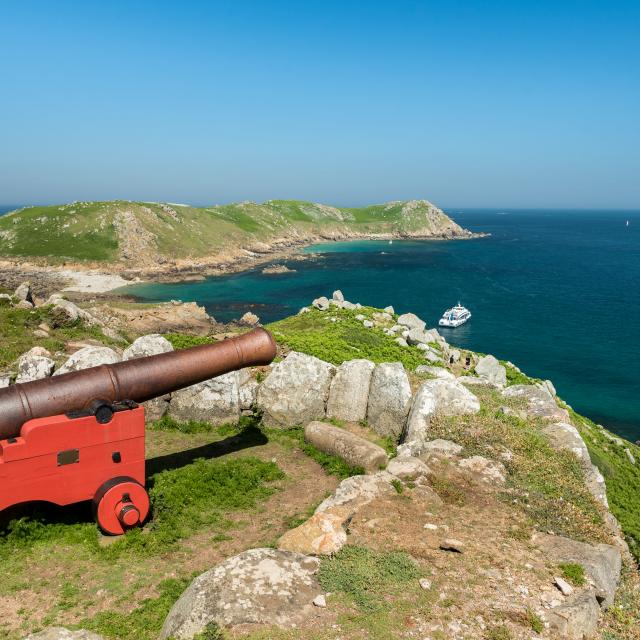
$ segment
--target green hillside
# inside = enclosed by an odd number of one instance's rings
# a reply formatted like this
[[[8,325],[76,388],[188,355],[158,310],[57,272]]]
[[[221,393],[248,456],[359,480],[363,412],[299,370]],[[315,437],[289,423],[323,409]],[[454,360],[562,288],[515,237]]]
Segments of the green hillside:
[[[252,243],[268,243],[276,238],[303,242],[318,237],[346,237],[358,235],[388,234],[397,237],[464,237],[470,235],[435,206],[424,200],[389,203],[358,208],[339,208],[303,201],[273,200],[261,204],[249,202],[203,207],[158,203],[118,201],[100,202],[76,202],[64,205],[31,207],[11,212],[0,218],[0,256],[31,258],[53,263],[68,261],[119,262],[131,266],[157,263],[159,258],[172,259],[200,258],[213,256],[222,251],[241,247],[252,249]]]

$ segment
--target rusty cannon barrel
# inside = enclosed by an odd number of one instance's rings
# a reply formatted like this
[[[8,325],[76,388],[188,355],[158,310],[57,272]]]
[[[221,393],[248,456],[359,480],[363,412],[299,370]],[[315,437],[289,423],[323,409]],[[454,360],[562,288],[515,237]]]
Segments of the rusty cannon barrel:
[[[276,344],[271,334],[260,327],[246,334],[215,343],[112,364],[107,364],[36,381],[11,386],[0,390],[0,439],[18,436],[22,425],[30,419],[40,418],[87,409],[97,401],[115,402],[125,400],[131,400],[140,403],[186,387],[216,376],[249,366],[268,365],[276,355]]]

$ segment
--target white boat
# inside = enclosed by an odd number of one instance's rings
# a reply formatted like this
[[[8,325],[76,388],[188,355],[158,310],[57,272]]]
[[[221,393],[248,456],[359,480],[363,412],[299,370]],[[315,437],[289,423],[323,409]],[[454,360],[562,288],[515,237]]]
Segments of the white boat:
[[[463,306],[458,302],[457,306],[447,309],[439,321],[439,326],[448,327],[457,327],[461,325],[471,318],[471,314],[469,310]]]

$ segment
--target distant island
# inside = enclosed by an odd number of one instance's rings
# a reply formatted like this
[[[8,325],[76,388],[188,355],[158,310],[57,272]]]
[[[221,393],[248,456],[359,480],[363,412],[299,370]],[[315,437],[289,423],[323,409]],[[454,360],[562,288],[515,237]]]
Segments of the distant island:
[[[462,228],[437,207],[426,200],[397,201],[356,208],[340,208],[318,203],[292,200],[271,200],[260,204],[247,201],[233,204],[201,207],[179,204],[122,201],[80,202],[54,206],[34,206],[10,212],[0,218],[0,255],[6,268],[13,266],[54,267],[80,271],[95,269],[129,279],[178,280],[194,274],[215,274],[241,270],[286,256],[301,246],[329,240],[413,238],[417,239],[464,239],[482,236]]]

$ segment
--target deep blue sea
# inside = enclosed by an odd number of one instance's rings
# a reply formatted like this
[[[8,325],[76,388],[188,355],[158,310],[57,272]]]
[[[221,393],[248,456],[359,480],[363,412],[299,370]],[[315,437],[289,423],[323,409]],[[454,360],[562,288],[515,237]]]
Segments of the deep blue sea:
[[[408,241],[329,243],[304,249],[323,254],[320,260],[286,263],[297,272],[280,275],[264,275],[258,270],[193,283],[140,285],[123,290],[147,300],[195,300],[222,322],[238,317],[251,308],[266,322],[290,315],[319,295],[329,295],[339,287],[350,301],[381,307],[392,304],[397,312],[414,311],[433,327],[444,310],[459,300],[471,310],[474,317],[460,328],[441,331],[449,342],[513,361],[529,375],[552,379],[560,395],[576,409],[631,440],[640,439],[640,211],[447,210],[456,221],[469,229],[492,233],[490,238],[461,241]]]

